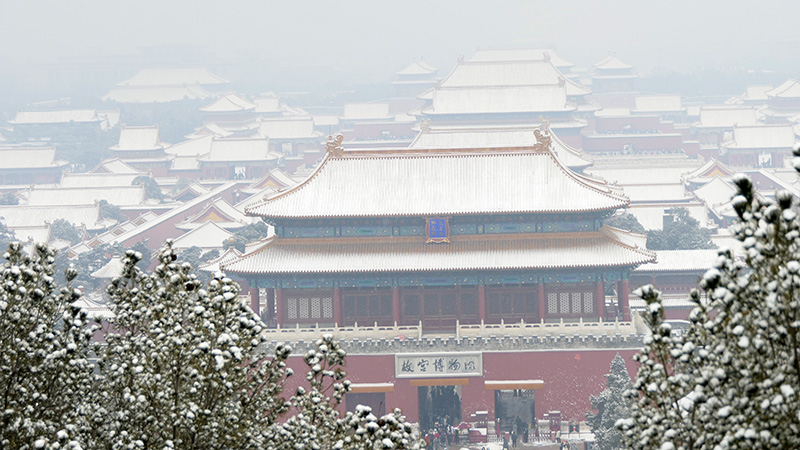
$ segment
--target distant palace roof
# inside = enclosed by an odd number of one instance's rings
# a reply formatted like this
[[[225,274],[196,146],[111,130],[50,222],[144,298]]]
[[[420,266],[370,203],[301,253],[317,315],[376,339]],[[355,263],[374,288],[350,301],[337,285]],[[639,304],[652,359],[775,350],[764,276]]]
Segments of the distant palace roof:
[[[591,94],[590,90],[567,78],[548,60],[518,61],[461,62],[453,70],[440,84],[441,88],[464,87],[485,87],[555,85],[562,81],[564,81],[568,96],[577,96]]]
[[[723,146],[730,149],[753,149],[757,148],[768,149],[791,149],[794,145],[796,141],[793,127],[789,124],[777,124],[771,125],[735,126],[733,130],[733,140],[725,143],[724,142]]]
[[[431,75],[435,74],[439,70],[422,61],[417,61],[419,62],[414,62],[402,70],[396,73],[396,75]]]
[[[437,153],[409,150],[395,152],[390,155],[345,153],[343,157],[333,157],[329,154],[311,177],[293,189],[246,208],[247,213],[270,218],[360,217],[487,214],[516,213],[557,213],[613,210],[627,205],[630,201],[626,197],[612,193],[570,171],[550,151]]]
[[[553,49],[541,48],[521,48],[519,49],[493,49],[477,50],[473,56],[469,58],[469,61],[474,62],[505,61],[534,61],[548,59],[558,68],[569,68],[575,65],[559,57]]]
[[[622,61],[614,55],[609,55],[609,56],[597,63],[593,64],[596,69],[603,70],[622,70],[633,69],[633,66]]]
[[[731,128],[735,125],[756,125],[757,121],[756,111],[755,107],[732,106],[703,106],[700,110],[700,121],[696,126],[700,128]]]
[[[161,141],[158,126],[136,126],[138,127],[123,126],[120,131],[120,136],[117,144],[111,147],[110,150],[119,152],[132,151],[155,151],[164,149],[169,146]]]
[[[251,111],[255,110],[258,105],[250,102],[234,94],[227,94],[208,105],[200,108],[200,111],[207,112],[222,112],[226,113],[228,112]]]
[[[66,161],[56,160],[56,151],[55,147],[0,147],[0,166],[4,169],[56,168],[61,167],[66,167],[69,163]]]
[[[501,239],[491,235],[459,236],[446,245],[429,245],[424,236],[383,238],[291,239],[274,239],[262,248],[224,265],[226,271],[243,274],[266,273],[323,273],[451,271],[474,270],[553,269],[633,266],[655,260],[653,253],[645,249],[625,245],[616,239],[613,232],[604,229],[599,232],[530,234],[516,235]]]
[[[99,117],[95,110],[47,110],[43,111],[23,111],[17,112],[16,117],[8,122],[13,125],[28,124],[52,124],[75,123],[89,123],[100,122],[104,119]]]
[[[190,85],[215,85],[229,83],[229,81],[217,76],[203,68],[147,68],[139,71],[132,77],[117,84],[117,86],[167,86]]]

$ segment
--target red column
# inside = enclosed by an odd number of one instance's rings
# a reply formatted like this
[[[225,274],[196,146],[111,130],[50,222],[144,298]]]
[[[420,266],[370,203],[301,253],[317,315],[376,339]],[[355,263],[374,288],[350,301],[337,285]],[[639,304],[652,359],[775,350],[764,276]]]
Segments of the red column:
[[[598,277],[596,284],[595,294],[596,298],[596,306],[598,318],[602,320],[605,318],[605,313],[604,309],[605,305],[604,286],[602,279]]]
[[[341,287],[335,287],[333,297],[333,319],[334,323],[338,326],[342,326],[341,313]]]
[[[256,287],[251,287],[250,289],[251,305],[251,309],[254,311],[256,315],[260,316],[260,308],[259,289]]]
[[[276,288],[276,321],[277,325],[282,327],[284,324],[284,307],[285,309],[284,300],[284,295],[283,288]]]
[[[630,314],[628,293],[629,289],[629,281],[625,279],[618,281],[618,303],[623,315],[623,321],[630,321]]]
[[[479,321],[486,323],[486,305],[485,284],[479,284],[478,287],[479,312]]]
[[[537,286],[538,286],[539,315],[541,321],[546,318],[546,300],[545,296],[544,283],[540,281]]]
[[[392,307],[393,321],[398,325],[402,325],[400,314],[400,290],[398,286],[394,286],[392,289]]]

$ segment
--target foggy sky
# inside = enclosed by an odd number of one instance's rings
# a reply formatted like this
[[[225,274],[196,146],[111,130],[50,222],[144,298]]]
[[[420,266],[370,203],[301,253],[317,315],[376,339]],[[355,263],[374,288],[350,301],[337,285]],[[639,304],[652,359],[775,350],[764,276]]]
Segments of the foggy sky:
[[[538,1],[417,0],[389,1],[364,0],[352,1],[181,1],[159,0],[114,1],[104,0],[0,0],[0,58],[10,63],[50,62],[61,56],[137,54],[139,47],[166,44],[190,44],[206,46],[216,55],[233,60],[247,53],[276,63],[341,64],[373,69],[370,74],[391,73],[419,57],[448,71],[460,54],[469,55],[478,47],[552,45],[562,57],[584,68],[612,53],[644,72],[657,65],[682,70],[697,67],[733,66],[760,69],[782,69],[798,67],[797,58],[787,56],[787,48],[797,49],[800,42],[800,1],[774,0],[756,2],[709,0],[659,2],[626,0]]]

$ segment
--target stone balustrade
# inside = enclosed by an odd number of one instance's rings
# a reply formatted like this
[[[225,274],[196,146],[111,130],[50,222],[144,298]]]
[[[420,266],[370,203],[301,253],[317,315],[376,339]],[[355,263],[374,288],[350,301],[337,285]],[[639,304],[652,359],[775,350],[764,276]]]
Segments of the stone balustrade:
[[[639,348],[642,344],[642,336],[631,322],[559,322],[549,323],[526,323],[457,325],[454,334],[423,334],[421,325],[407,326],[370,326],[283,328],[268,329],[266,333],[271,348],[280,343],[289,343],[298,351],[312,347],[317,339],[324,334],[333,334],[347,352],[353,354],[374,354],[455,351],[509,351],[618,348]]]

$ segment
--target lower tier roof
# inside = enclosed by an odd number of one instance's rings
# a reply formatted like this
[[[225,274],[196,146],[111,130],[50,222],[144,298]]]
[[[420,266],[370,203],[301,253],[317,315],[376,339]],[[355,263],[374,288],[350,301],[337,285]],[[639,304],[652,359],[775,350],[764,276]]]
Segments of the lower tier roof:
[[[631,267],[655,260],[655,253],[620,242],[613,233],[605,230],[598,232],[537,234],[456,236],[451,243],[437,244],[426,244],[426,237],[296,239],[276,238],[257,250],[224,265],[223,269],[229,273],[250,274],[335,273],[467,271],[482,270],[517,270]]]

